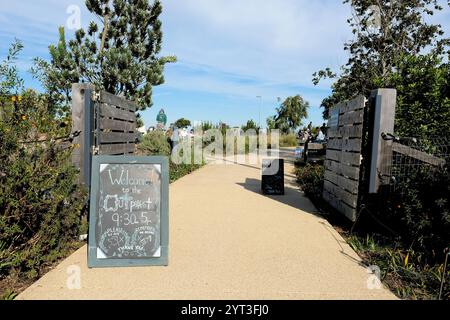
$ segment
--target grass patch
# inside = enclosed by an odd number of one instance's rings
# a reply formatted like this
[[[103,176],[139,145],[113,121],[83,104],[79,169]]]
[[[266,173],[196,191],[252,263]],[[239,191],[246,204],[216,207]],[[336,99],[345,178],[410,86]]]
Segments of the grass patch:
[[[397,296],[402,299],[427,300],[438,299],[439,295],[441,281],[444,270],[444,262],[431,265],[425,262],[426,258],[423,254],[414,251],[410,249],[405,249],[401,242],[383,236],[378,234],[356,234],[342,233],[349,244],[358,254],[366,265],[375,265],[379,267],[381,272],[381,279],[386,286]],[[448,283],[444,284],[442,299],[450,299],[450,287]],[[447,269],[447,279],[450,273]]]
[[[298,144],[297,138],[295,134],[288,134],[286,135],[281,135],[280,138],[279,143],[280,147],[296,147]]]

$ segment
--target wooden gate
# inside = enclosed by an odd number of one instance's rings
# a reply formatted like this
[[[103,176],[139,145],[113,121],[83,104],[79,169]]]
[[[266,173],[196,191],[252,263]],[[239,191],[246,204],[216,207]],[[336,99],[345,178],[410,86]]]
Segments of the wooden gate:
[[[358,209],[358,197],[360,178],[361,156],[363,132],[363,123],[366,100],[364,96],[361,95],[350,101],[342,102],[330,109],[330,119],[328,125],[328,140],[325,164],[324,185],[323,198],[333,207],[351,220],[355,222]]]
[[[96,150],[94,150],[95,154],[106,155],[116,155],[133,154],[135,150],[136,134],[136,111],[137,107],[134,103],[101,90],[101,92],[94,98],[95,103],[96,113],[95,117],[96,119],[95,142]]]
[[[91,84],[73,84],[72,89],[72,132],[77,132],[81,133],[74,139],[75,148],[72,157],[72,162],[80,171],[80,182],[90,186],[91,164],[92,155],[121,155],[132,154],[135,152],[136,132],[136,113],[137,108],[136,104],[132,102],[104,91],[96,92]]]

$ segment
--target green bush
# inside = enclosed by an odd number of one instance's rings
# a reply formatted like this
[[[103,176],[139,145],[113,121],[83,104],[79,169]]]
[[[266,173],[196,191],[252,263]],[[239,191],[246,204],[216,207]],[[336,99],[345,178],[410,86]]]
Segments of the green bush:
[[[141,141],[138,146],[138,150],[139,154],[146,155],[159,155],[166,156],[170,157],[171,154],[170,145],[164,132],[160,131],[152,131],[145,135]],[[170,161],[170,169],[169,167],[170,183],[198,169],[202,165],[197,165],[192,163],[184,164],[176,164]]]
[[[63,113],[57,115],[53,114],[54,107],[48,100],[47,96],[38,94],[32,91],[28,91],[19,96],[0,96],[0,105],[2,109],[2,117],[0,121],[0,271],[0,277],[6,277],[13,271],[28,278],[34,278],[39,275],[42,267],[64,256],[78,237],[82,210],[85,199],[85,192],[78,187],[76,183],[78,172],[72,165],[70,159],[73,147],[68,143],[63,143],[58,137],[66,136],[70,131],[69,119],[65,118]]]
[[[401,236],[406,246],[410,247],[419,252],[424,253],[430,258],[437,257],[435,258],[442,259],[444,249],[450,245],[450,166],[447,160],[447,165],[443,167],[439,168],[428,166],[421,166],[414,172],[410,174],[407,180],[400,185],[401,194],[393,195],[389,200],[391,210],[387,211],[380,211],[379,215],[392,226]]]
[[[170,145],[166,136],[163,131],[153,131],[144,135],[141,142],[138,145],[138,152],[142,154],[149,155],[158,155],[169,156],[171,152]]]
[[[170,173],[169,171],[170,178],[170,182],[173,182],[181,178],[186,175],[187,175],[200,168],[203,165],[189,164],[175,164],[172,162],[170,162]]]
[[[324,181],[324,167],[321,165],[315,165],[308,164],[296,168],[296,172],[297,180],[300,186],[303,191],[311,200],[315,202],[319,201],[322,197]]]
[[[279,143],[280,147],[294,147],[298,145],[297,139],[295,134],[289,134],[285,135],[281,135],[280,137],[280,141]]]

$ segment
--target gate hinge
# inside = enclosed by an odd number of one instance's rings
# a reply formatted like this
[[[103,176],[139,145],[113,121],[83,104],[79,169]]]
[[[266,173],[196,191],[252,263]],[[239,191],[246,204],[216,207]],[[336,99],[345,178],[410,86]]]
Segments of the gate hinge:
[[[99,153],[99,147],[97,146],[92,146],[92,154],[94,155],[98,155]]]

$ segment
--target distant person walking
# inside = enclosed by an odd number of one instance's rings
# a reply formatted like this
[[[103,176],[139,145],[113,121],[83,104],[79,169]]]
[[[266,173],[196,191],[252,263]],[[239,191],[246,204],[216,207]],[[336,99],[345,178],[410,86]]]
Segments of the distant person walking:
[[[325,136],[323,132],[322,133],[322,129],[319,129],[316,139],[317,142],[324,142],[325,140]]]
[[[327,134],[328,128],[326,124],[327,123],[323,123],[322,127],[320,129],[324,135],[324,140],[327,138]]]
[[[165,128],[167,121],[167,117],[165,113],[164,109],[161,109],[158,114],[156,119],[157,123],[157,127],[159,130],[163,130]]]

